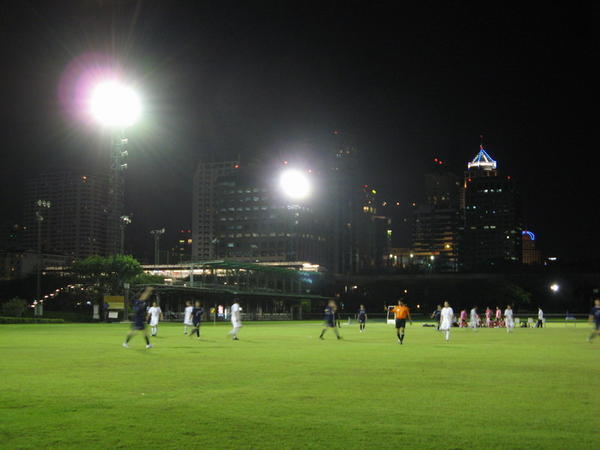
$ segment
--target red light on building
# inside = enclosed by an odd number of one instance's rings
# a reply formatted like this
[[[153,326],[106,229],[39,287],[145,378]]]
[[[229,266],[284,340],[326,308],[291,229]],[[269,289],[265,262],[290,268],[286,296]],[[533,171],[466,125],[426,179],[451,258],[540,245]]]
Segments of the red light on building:
[[[288,163],[287,159],[286,161],[285,159],[283,162],[284,165],[287,165]]]
[[[434,158],[433,162],[434,160],[434,162],[438,162],[438,158]]]
[[[512,177],[511,176],[507,176],[507,178],[509,181]]]
[[[240,168],[240,165],[239,164],[235,164],[233,167],[236,169]]]

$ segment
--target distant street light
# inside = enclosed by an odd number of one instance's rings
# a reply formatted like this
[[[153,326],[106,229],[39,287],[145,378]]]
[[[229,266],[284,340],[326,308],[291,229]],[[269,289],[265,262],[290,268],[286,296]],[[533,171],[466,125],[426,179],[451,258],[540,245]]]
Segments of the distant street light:
[[[550,285],[550,289],[553,293],[557,293],[560,289],[560,286],[556,283],[554,283]]]
[[[121,216],[124,205],[124,182],[122,173],[127,167],[126,159],[128,155],[127,149],[128,140],[124,135],[124,130],[138,121],[141,115],[142,107],[140,98],[132,88],[116,80],[106,80],[95,85],[90,92],[89,103],[89,112],[93,119],[102,126],[108,128],[112,131],[112,138],[110,160],[109,185],[110,199],[109,215],[111,226],[109,230],[109,243],[112,255],[119,251],[123,252],[124,225]],[[121,241],[119,246],[119,223],[121,230]]]
[[[159,264],[159,243],[160,237],[166,232],[165,228],[160,229],[152,230],[150,232],[154,237],[154,254],[155,252],[154,260],[154,264],[157,265]]]

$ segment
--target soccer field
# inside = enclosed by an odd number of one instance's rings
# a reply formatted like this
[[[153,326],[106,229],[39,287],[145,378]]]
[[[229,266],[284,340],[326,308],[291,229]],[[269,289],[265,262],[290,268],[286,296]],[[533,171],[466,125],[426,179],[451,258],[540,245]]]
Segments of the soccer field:
[[[180,324],[161,324],[154,348],[146,350],[141,335],[134,338],[129,349],[120,347],[129,326],[120,324],[0,325],[0,446],[6,448],[125,447],[144,448],[401,448],[594,448],[598,443],[597,418],[600,402],[600,340],[587,344],[588,327],[555,325],[545,329],[517,329],[510,336],[502,329],[454,330],[449,344],[445,344],[440,333],[417,324],[407,327],[405,345],[396,344],[392,325],[370,324],[362,335],[356,325],[342,327],[343,340],[337,342],[329,330],[324,341],[319,341],[320,323],[245,323],[237,343],[226,338],[228,326],[204,324],[201,341],[184,336]]]

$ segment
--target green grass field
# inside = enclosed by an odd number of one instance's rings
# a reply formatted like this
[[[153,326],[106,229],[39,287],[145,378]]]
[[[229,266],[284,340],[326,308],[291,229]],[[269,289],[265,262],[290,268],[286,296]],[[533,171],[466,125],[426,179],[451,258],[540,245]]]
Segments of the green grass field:
[[[243,326],[238,343],[225,338],[228,326],[205,324],[200,342],[183,335],[180,324],[162,324],[153,349],[146,350],[141,336],[134,338],[129,349],[120,347],[129,326],[120,324],[0,325],[0,446],[4,448],[110,448],[114,447],[155,448],[401,448],[597,448],[599,437],[596,423],[600,401],[600,340],[587,344],[588,327],[555,325],[545,329],[517,329],[510,335],[500,329],[453,330],[451,344],[444,344],[441,334],[417,324],[408,327],[404,346],[395,343],[392,325],[370,324],[362,335],[356,326],[342,327],[343,340],[337,342],[329,331],[324,342],[318,339],[319,323],[248,323]]]

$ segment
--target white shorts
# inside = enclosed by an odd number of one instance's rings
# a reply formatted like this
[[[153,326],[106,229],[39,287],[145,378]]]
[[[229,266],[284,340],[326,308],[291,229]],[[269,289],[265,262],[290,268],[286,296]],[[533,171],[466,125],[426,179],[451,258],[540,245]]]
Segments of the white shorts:
[[[184,325],[187,326],[193,326],[193,324],[191,320],[187,321],[184,321]]]
[[[447,331],[451,329],[452,325],[451,321],[447,320],[445,320],[441,322],[439,330],[443,331]]]
[[[507,319],[506,322],[506,327],[510,328],[514,328],[514,320],[510,319]]]
[[[233,328],[238,328],[242,327],[242,323],[240,322],[236,322],[232,321],[232,324]]]
[[[150,326],[157,326],[159,321],[159,319],[151,319],[150,324]]]

